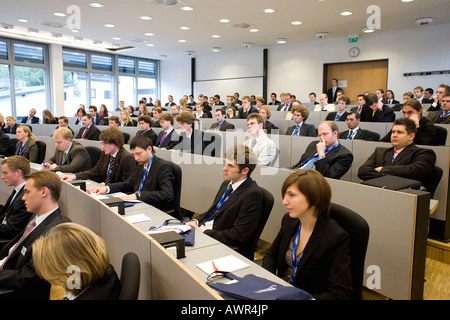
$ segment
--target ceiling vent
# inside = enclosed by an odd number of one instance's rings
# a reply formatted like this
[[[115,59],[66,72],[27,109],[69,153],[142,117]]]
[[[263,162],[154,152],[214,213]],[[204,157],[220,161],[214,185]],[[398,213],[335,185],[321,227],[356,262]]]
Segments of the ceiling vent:
[[[62,28],[63,26],[63,24],[57,22],[51,21],[47,21],[49,20],[42,22],[41,25],[46,27],[57,28]]]
[[[323,39],[327,38],[328,34],[327,32],[319,32],[315,34],[316,38]]]
[[[245,42],[241,43],[241,46],[244,48],[251,48],[253,45],[253,43],[249,42]]]
[[[14,29],[14,25],[9,24],[1,22],[0,23],[0,28],[9,30]]]
[[[433,22],[433,18],[427,17],[429,18],[420,18],[415,21],[416,25],[420,26],[424,26],[432,23]]]
[[[244,23],[238,23],[230,25],[230,27],[240,29],[245,29],[250,27],[250,24]]]
[[[148,2],[155,5],[169,7],[167,6],[172,6],[177,4],[181,1],[175,0],[145,0]]]

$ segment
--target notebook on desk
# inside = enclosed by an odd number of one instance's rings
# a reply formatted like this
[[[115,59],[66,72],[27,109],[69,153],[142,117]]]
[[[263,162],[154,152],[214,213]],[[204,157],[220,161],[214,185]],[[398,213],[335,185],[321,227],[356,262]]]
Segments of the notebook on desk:
[[[249,264],[243,261],[232,255],[231,255],[211,260],[198,264],[197,263],[197,267],[204,271],[208,276],[215,271],[233,272],[244,269],[250,266]],[[214,265],[218,269],[216,270],[214,269]]]

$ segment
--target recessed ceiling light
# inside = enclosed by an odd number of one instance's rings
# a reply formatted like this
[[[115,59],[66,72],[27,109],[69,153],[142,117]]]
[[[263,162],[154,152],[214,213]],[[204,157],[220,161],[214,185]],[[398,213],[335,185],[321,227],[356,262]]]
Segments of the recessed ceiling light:
[[[267,8],[269,9],[266,9],[262,12],[270,14],[275,12],[275,10],[273,9]]]
[[[103,4],[94,2],[95,3],[92,3],[89,4],[91,7],[100,8],[105,6]]]
[[[141,16],[140,19],[143,20],[147,20],[145,21],[152,20],[152,18],[148,16]]]
[[[151,43],[147,43],[149,44],[147,44],[145,45],[151,47],[155,45]]]
[[[181,30],[190,30],[190,28],[185,26],[180,27]]]
[[[185,40],[178,40],[178,42],[183,43],[188,42]]]
[[[222,23],[226,23],[230,22],[230,20],[225,18],[223,18],[218,21]]]
[[[253,28],[255,29],[251,29],[248,31],[253,32],[259,32],[259,29]]]
[[[402,0],[400,1],[406,3],[411,2],[415,0]]]
[[[67,15],[64,13],[56,12],[52,14],[56,15],[54,16],[64,17]]]
[[[194,8],[189,6],[186,6],[179,8],[184,11],[193,11],[194,9]]]
[[[362,30],[364,33],[371,33],[375,31],[375,29],[373,28],[363,27]]]
[[[29,21],[26,19],[20,18],[16,20],[19,22],[25,23]]]
[[[287,40],[286,38],[280,38],[276,39],[276,42],[280,44],[284,44],[288,41]]]
[[[221,48],[219,47],[213,47],[211,50],[211,51],[216,52],[220,52]]]
[[[348,11],[343,11],[345,12],[341,12],[340,15],[343,16],[347,16],[352,15],[352,12]]]
[[[219,38],[222,36],[218,35],[214,34],[213,36],[212,34],[212,38]]]
[[[297,25],[295,26],[300,25],[303,23],[300,21],[294,21],[290,23],[293,25]]]
[[[149,32],[147,33],[143,34],[146,36],[154,36],[154,33]]]
[[[79,31],[79,29],[71,29],[70,31],[74,33],[78,33]]]
[[[104,27],[110,28],[114,28],[116,26],[112,24],[105,24]]]
[[[114,37],[111,39],[116,40],[121,40],[121,38],[119,37]]]

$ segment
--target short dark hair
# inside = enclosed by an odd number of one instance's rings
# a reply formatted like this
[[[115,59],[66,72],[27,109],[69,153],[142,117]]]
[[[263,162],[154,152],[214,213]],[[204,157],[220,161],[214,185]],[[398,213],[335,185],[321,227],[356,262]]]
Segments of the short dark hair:
[[[415,135],[417,131],[415,122],[412,120],[408,118],[399,118],[394,121],[393,126],[397,125],[401,125],[405,126],[405,128],[408,134],[414,133]]]
[[[368,106],[372,106],[373,104],[378,102],[378,96],[377,98],[376,94],[370,93],[368,95],[364,97],[365,101]]]
[[[159,122],[166,120],[164,121],[170,121],[172,126],[173,126],[174,122],[174,118],[172,114],[168,113],[163,113],[159,118]]]
[[[1,164],[4,165],[6,164],[10,170],[14,171],[21,170],[23,179],[26,179],[30,173],[30,164],[29,160],[22,156],[15,155],[7,158],[3,160]]]
[[[95,106],[90,106],[89,109],[93,109],[96,113],[97,111],[97,107]]]
[[[103,131],[102,131],[100,135],[99,136],[99,140],[105,143],[109,144],[113,144],[120,148],[124,145],[124,137],[122,131],[116,128],[109,128]]]
[[[339,101],[343,101],[346,105],[350,105],[350,103],[351,103],[349,98],[346,96],[342,96],[337,100]]]
[[[226,111],[222,108],[218,108],[220,109],[216,109],[216,112],[220,112],[222,115],[226,115]]]
[[[421,112],[422,112],[422,106],[420,102],[416,99],[412,99],[405,101],[402,107],[403,108],[405,106],[409,106],[416,110],[416,111]]]
[[[249,169],[247,176],[249,177],[256,167],[257,162],[257,158],[253,151],[247,145],[241,144],[237,144],[226,152],[225,158],[230,161],[236,161],[239,168],[240,172],[245,168]]]
[[[358,112],[352,111],[348,113],[347,116],[348,119],[348,116],[355,115],[356,120],[357,119],[360,119],[360,113]]]
[[[140,135],[133,138],[133,139],[130,144],[130,150],[133,150],[137,148],[138,147],[145,150],[150,146],[152,149],[152,153],[154,153],[154,151],[153,144],[151,139],[145,136]]]
[[[247,118],[247,122],[248,121],[251,119],[256,119],[258,123],[263,123],[264,125],[264,120],[260,114],[258,113],[250,113]]]
[[[138,117],[138,122],[143,121],[150,124],[151,127],[153,123],[153,121],[149,115],[142,115]]]
[[[29,179],[33,179],[33,187],[37,189],[41,189],[46,186],[50,191],[51,197],[54,202],[58,201],[61,193],[62,185],[62,181],[56,173],[52,171],[37,171],[30,174]]]

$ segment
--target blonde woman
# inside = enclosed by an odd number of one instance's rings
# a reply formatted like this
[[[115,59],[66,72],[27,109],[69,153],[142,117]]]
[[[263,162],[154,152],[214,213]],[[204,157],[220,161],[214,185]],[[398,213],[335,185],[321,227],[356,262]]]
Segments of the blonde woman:
[[[121,120],[122,124],[121,125],[122,127],[127,126],[134,126],[134,124],[127,110],[125,110],[125,109],[121,111]]]
[[[38,159],[39,149],[36,143],[35,144],[36,139],[32,133],[29,127],[25,125],[19,125],[16,130],[16,136],[18,140],[16,147],[15,155],[23,156],[31,162],[37,163]]]
[[[185,98],[181,98],[179,102],[179,106],[181,107],[182,111],[183,112],[188,111],[186,112],[191,112],[192,110],[193,109],[189,107]]]
[[[53,285],[63,287],[65,291],[64,299],[69,300],[117,300],[119,296],[121,287],[120,281],[114,269],[110,263],[110,259],[103,239],[87,228],[75,223],[63,223],[54,227],[44,236],[35,241],[32,248],[34,266],[38,275]]]

